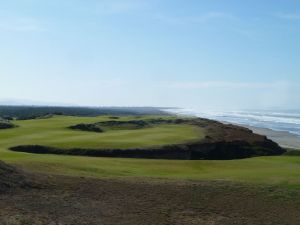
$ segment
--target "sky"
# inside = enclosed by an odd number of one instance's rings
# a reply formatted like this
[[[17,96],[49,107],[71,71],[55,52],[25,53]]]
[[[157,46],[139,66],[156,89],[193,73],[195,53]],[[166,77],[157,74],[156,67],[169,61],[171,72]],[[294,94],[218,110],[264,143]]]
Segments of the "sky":
[[[48,1],[34,0],[0,0],[0,102],[9,102],[24,101],[36,103],[94,106],[157,106],[190,108],[202,110],[213,109],[223,110],[236,109],[300,109],[300,0],[249,0],[245,1],[231,0],[55,0]]]

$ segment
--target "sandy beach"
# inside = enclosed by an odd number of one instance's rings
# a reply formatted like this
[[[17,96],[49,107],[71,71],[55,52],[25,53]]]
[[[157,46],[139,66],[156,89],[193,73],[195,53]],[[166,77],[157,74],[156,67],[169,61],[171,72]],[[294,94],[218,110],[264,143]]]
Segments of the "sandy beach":
[[[265,128],[260,128],[249,126],[242,125],[240,126],[246,127],[250,129],[255,133],[267,136],[270,139],[278,143],[281,147],[288,148],[299,149],[300,151],[300,137],[294,134],[292,134],[288,132],[281,131],[277,131]]]

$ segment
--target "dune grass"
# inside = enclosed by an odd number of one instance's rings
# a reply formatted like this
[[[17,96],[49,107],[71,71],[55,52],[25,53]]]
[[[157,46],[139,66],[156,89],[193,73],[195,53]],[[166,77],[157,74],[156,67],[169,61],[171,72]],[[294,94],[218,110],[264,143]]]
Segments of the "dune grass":
[[[217,161],[207,160],[208,161],[169,160],[133,159],[115,158],[103,158],[76,156],[48,155],[42,155],[8,151],[8,147],[23,144],[41,144],[54,145],[66,147],[82,146],[89,147],[94,147],[104,143],[109,138],[115,142],[109,146],[120,146],[145,145],[161,144],[173,142],[186,141],[201,137],[201,131],[197,130],[192,126],[172,125],[166,125],[150,128],[126,131],[109,131],[104,138],[100,138],[102,134],[92,134],[89,132],[71,131],[65,127],[79,123],[92,123],[107,120],[108,117],[94,117],[90,118],[78,117],[64,117],[60,116],[48,119],[21,121],[15,123],[20,127],[12,129],[0,131],[0,159],[13,164],[18,165],[26,169],[38,172],[76,176],[87,176],[100,178],[131,177],[145,177],[171,179],[216,180],[224,180],[244,182],[249,182],[255,184],[272,185],[276,185],[287,188],[300,190],[300,156],[261,157],[239,160]],[[122,120],[133,119],[130,117],[123,117]],[[90,134],[92,138],[85,136]]]

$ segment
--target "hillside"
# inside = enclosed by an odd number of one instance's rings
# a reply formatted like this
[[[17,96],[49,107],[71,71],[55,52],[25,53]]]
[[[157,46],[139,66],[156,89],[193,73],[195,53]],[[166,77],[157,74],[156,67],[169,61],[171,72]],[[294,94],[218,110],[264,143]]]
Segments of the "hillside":
[[[164,225],[168,224],[181,225],[260,225],[280,224],[295,225],[300,223],[299,211],[300,207],[298,201],[288,200],[284,198],[275,198],[270,195],[270,188],[261,188],[224,181],[184,181],[156,180],[143,178],[135,179],[94,179],[87,177],[70,177],[53,175],[46,179],[51,184],[39,189],[12,189],[6,194],[0,193],[0,225],[39,225],[43,224],[78,225],[110,225],[114,224],[131,225]],[[273,188],[273,192],[295,197],[295,193]]]
[[[47,224],[87,224],[92,225],[107,224],[178,224],[182,225],[199,224],[237,224],[261,225],[276,224],[298,224],[300,220],[299,213],[299,157],[291,157],[285,156],[271,157],[285,152],[275,143],[263,136],[254,134],[250,130],[205,119],[156,115],[108,116],[85,117],[54,115],[32,119],[11,121],[18,127],[0,130],[0,158],[14,166],[0,162],[0,224],[17,225],[30,224],[34,225]],[[264,156],[240,160],[169,160],[172,159],[237,159],[263,155]],[[85,156],[109,156],[114,158]],[[159,158],[160,160],[146,159],[144,158]]]
[[[20,121],[16,121],[18,128],[13,132],[1,132],[0,136],[5,137],[5,146],[14,151],[34,153],[45,153],[75,155],[116,157],[143,158],[178,159],[231,159],[244,158],[256,156],[275,155],[280,155],[286,152],[275,143],[263,136],[255,134],[250,130],[236,126],[223,124],[218,122],[205,119],[195,118],[182,118],[171,116],[121,116],[112,120],[110,116],[86,117],[77,117],[56,116],[48,118]],[[30,134],[30,139],[25,138]]]
[[[7,191],[11,191],[12,189],[21,188],[28,188],[32,187],[37,186],[36,178],[32,175],[30,175],[19,169],[13,166],[7,164],[1,161],[0,162],[0,193],[6,192]]]

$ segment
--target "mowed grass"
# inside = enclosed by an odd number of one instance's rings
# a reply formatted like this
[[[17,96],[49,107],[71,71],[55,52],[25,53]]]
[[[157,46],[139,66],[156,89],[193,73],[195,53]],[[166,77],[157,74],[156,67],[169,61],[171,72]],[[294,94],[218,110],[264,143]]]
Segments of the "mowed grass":
[[[203,138],[204,135],[199,128],[189,125],[158,125],[150,128],[123,130],[111,130],[101,133],[73,130],[72,130],[67,127],[80,123],[93,123],[108,120],[110,119],[104,116],[98,117],[77,117],[57,116],[52,118],[20,121],[15,121],[15,124],[19,126],[18,128],[3,130],[0,131],[0,147],[8,148],[18,145],[41,145],[64,148],[91,148],[96,149],[115,148],[119,148],[123,149],[128,148],[135,148],[155,146],[183,143],[197,140]],[[130,117],[124,117],[122,120],[135,119]]]
[[[105,158],[74,156],[42,155],[25,153],[17,153],[5,151],[0,149],[0,159],[33,171],[40,172],[76,176],[84,176],[102,178],[130,177],[134,178],[139,177],[172,179],[205,180],[220,180],[244,182],[248,183],[279,186],[287,188],[300,190],[300,157],[290,157],[286,156],[276,157],[261,157],[239,160],[222,160],[218,161],[210,160],[198,160],[194,161],[182,160],[166,160],[142,159]]]
[[[71,138],[78,131],[70,131],[64,127],[83,122],[96,122],[107,119],[106,117],[90,118],[64,117],[53,117],[55,118],[32,121],[18,121],[19,128],[5,131],[0,131],[0,159],[10,163],[18,165],[26,169],[38,172],[76,176],[85,176],[101,178],[114,178],[119,177],[130,178],[144,177],[170,179],[213,180],[223,180],[244,182],[262,185],[273,185],[287,188],[300,190],[300,157],[283,156],[277,157],[261,157],[239,160],[217,161],[211,161],[165,160],[135,159],[85,157],[78,156],[44,155],[15,152],[8,151],[8,147],[22,144],[55,143],[59,145],[68,147],[77,145],[76,138]],[[172,133],[161,139],[160,134],[155,132],[151,133],[143,134],[143,140],[137,140],[134,144],[143,143],[148,140],[153,145],[151,135],[158,136],[155,144],[181,140],[186,141],[190,131],[193,135],[200,135],[202,133],[192,127],[180,127],[185,131],[179,131],[179,127],[167,127],[163,126],[157,128],[161,131]],[[128,134],[122,137],[130,137],[132,141],[141,138],[138,133],[143,130],[133,130],[138,132],[133,135]],[[79,143],[89,147],[94,146],[100,140],[91,140],[93,144],[81,141]],[[56,138],[62,140],[69,137],[72,142],[67,141],[63,142],[54,142],[58,140],[47,140],[50,138]],[[115,146],[123,146],[124,143],[120,142]],[[129,117],[121,119],[133,119]],[[84,135],[79,132],[79,136]],[[66,135],[61,138],[60,135]]]

